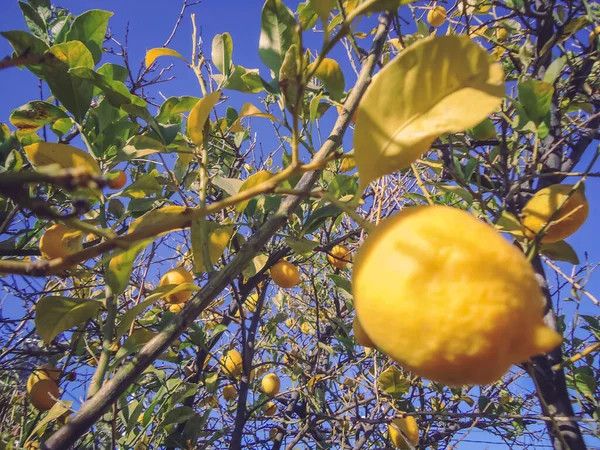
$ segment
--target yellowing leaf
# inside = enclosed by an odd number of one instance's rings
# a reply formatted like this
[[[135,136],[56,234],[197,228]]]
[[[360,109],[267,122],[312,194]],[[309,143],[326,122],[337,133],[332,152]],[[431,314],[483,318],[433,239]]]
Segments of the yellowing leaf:
[[[151,66],[157,58],[161,57],[166,56],[176,57],[183,60],[187,62],[187,61],[181,54],[174,50],[166,48],[154,48],[146,52],[145,63],[147,67]]]
[[[240,123],[241,119],[248,117],[259,117],[266,118],[273,121],[279,122],[279,120],[271,114],[263,112],[251,103],[245,103],[242,108],[240,112],[238,117],[232,125],[229,131],[236,132],[240,132],[244,130]]]
[[[207,222],[208,232],[208,248],[212,266],[214,265],[223,254],[230,240],[234,230],[234,226],[222,226],[214,222]],[[200,221],[192,222],[191,235],[192,248],[195,266],[195,272],[201,272],[205,270],[202,235],[200,228]]]
[[[491,62],[485,50],[465,36],[444,36],[419,41],[403,51],[374,78],[359,107],[354,135],[355,157],[363,190],[372,181],[383,175],[406,168],[428,150],[435,139],[442,133],[455,133],[477,125],[497,108],[504,95],[504,75],[501,66]]]
[[[314,76],[321,81],[333,100],[339,101],[343,96],[345,85],[344,75],[338,62],[329,58],[324,58],[319,65],[314,74]],[[309,65],[308,70],[310,73],[314,68],[314,63]]]
[[[378,380],[380,389],[395,398],[400,398],[410,390],[410,382],[405,378],[400,370],[396,366],[392,366],[382,372]]]
[[[336,3],[336,0],[310,0],[310,4],[314,10],[324,23],[326,22],[332,10]]]
[[[84,151],[66,144],[62,144],[41,142],[26,146],[24,149],[30,161],[36,168],[52,164],[57,164],[64,169],[79,167],[85,167],[93,174],[99,174],[101,171],[95,159],[88,153]]]
[[[245,180],[241,187],[239,192],[252,188],[262,183],[267,181],[273,177],[273,174],[267,171],[263,170],[256,173],[251,176]],[[250,200],[245,201],[241,202],[236,206],[236,210],[239,214],[244,211]]]
[[[102,306],[102,302],[93,300],[55,296],[49,296],[39,299],[36,305],[35,320],[35,324],[37,332],[46,344],[50,344],[57,335],[92,318],[99,310]]]
[[[71,409],[72,401],[66,401],[62,400],[55,403],[42,420],[39,421],[35,427],[31,432],[28,439],[25,444],[25,448],[34,448],[36,447],[27,446],[27,442],[32,442],[31,439],[37,435],[38,431],[45,430],[46,426],[51,422],[58,419],[62,416],[72,411]],[[43,432],[39,434],[43,434]]]
[[[211,111],[218,101],[220,97],[220,92],[216,91],[199,100],[189,114],[187,125],[188,134],[194,144],[199,146],[203,144],[204,133],[203,132],[205,123],[207,121]]]

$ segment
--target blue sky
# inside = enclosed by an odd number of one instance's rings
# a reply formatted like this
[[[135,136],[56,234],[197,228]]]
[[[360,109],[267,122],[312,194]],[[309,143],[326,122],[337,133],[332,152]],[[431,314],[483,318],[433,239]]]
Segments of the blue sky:
[[[208,56],[213,36],[218,33],[229,32],[233,39],[234,48],[233,59],[235,64],[240,64],[248,68],[260,68],[262,78],[269,79],[268,70],[258,58],[258,44],[260,32],[260,14],[263,2],[259,0],[205,0],[202,4],[188,10],[170,47],[189,57],[191,46],[191,27],[189,13],[194,11],[205,43],[204,48]],[[63,0],[58,3],[76,15],[92,8],[98,8],[116,12],[110,21],[110,27],[115,38],[124,44],[124,30],[129,22],[129,54],[133,69],[137,71],[148,49],[161,46],[170,34],[180,11],[180,1],[146,0],[142,2],[130,0]],[[39,98],[38,81],[28,70],[11,69],[0,71],[0,122],[7,123],[11,111],[31,100]],[[592,178],[587,183],[586,193],[590,203],[590,216],[586,224],[567,241],[574,247],[583,262],[586,256],[592,264],[600,259],[600,242],[596,231],[600,225],[600,179]],[[196,78],[183,62],[175,59],[161,60],[163,67],[173,62],[175,66],[170,73],[178,78],[168,83],[159,85],[154,92],[159,92],[166,97],[184,95],[202,96]],[[2,0],[2,13],[0,17],[0,31],[25,28],[20,9],[16,0]],[[255,132],[267,131],[266,135],[259,135],[259,140],[267,150],[270,144],[277,145],[271,138],[270,125],[256,123]],[[239,108],[243,102],[252,100],[257,105],[256,97],[228,92],[231,96],[231,104]],[[580,313],[598,315],[598,309],[584,296]],[[600,290],[600,277],[592,275],[587,288],[596,295]],[[497,446],[495,438],[476,431],[472,436],[490,441],[489,448],[503,448],[504,444]],[[13,51],[6,40],[0,38],[0,59]],[[346,70],[346,88],[350,88],[355,80],[352,70]],[[468,439],[461,444],[460,448],[483,448],[481,443],[468,443]],[[304,44],[318,50],[319,38],[313,37]],[[102,62],[122,63],[119,58],[105,54]],[[345,62],[344,50],[338,50],[339,60],[345,68],[349,68]],[[572,265],[560,264],[564,272],[570,275]],[[322,132],[327,133],[331,121],[325,121]],[[294,11],[298,1],[286,1]],[[583,169],[588,163],[584,160],[578,169]],[[43,97],[49,97],[49,92],[46,87]],[[347,138],[346,143],[351,147],[351,141]],[[551,278],[550,283],[557,281]]]

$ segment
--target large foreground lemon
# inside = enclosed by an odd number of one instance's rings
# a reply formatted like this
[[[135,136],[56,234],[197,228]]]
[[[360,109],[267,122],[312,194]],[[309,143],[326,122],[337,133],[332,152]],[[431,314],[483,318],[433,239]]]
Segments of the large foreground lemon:
[[[447,385],[486,384],[501,378],[511,365],[548,351],[560,344],[561,337],[543,323],[543,296],[532,268],[524,255],[491,227],[464,211],[444,206],[409,207],[382,222],[369,236],[356,254],[353,272],[353,290],[358,319],[366,333],[376,346],[404,367],[418,375]]]
[[[522,211],[522,223],[523,233],[532,240],[545,226],[541,243],[551,243],[561,241],[574,233],[581,227],[588,217],[589,207],[584,191],[583,185],[569,196],[574,186],[572,185],[555,184],[540,190],[528,201]],[[546,226],[550,221],[551,225]]]

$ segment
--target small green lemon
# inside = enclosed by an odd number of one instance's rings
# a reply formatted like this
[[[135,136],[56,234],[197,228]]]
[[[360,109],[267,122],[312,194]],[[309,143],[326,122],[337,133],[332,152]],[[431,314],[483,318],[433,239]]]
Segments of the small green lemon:
[[[356,254],[352,282],[357,316],[366,333],[376,346],[404,367],[418,375],[446,385],[487,384],[502,378],[510,366],[552,349],[560,344],[561,336],[543,323],[544,298],[532,267],[523,254],[491,227],[464,211],[444,206],[425,206],[407,208],[382,222],[368,237]]]

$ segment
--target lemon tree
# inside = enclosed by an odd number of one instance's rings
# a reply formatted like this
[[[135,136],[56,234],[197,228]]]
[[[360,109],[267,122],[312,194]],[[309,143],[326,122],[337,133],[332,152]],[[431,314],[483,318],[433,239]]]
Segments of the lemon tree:
[[[598,4],[577,0],[565,3],[471,0],[449,3],[401,0],[279,0],[216,2],[147,3],[133,18],[126,6],[89,2],[72,12],[48,0],[7,1],[0,23],[0,236],[0,281],[4,294],[0,319],[0,443],[1,448],[250,449],[392,448],[545,447],[576,450],[597,447],[600,328],[595,291],[598,129],[600,125],[598,62]]]

